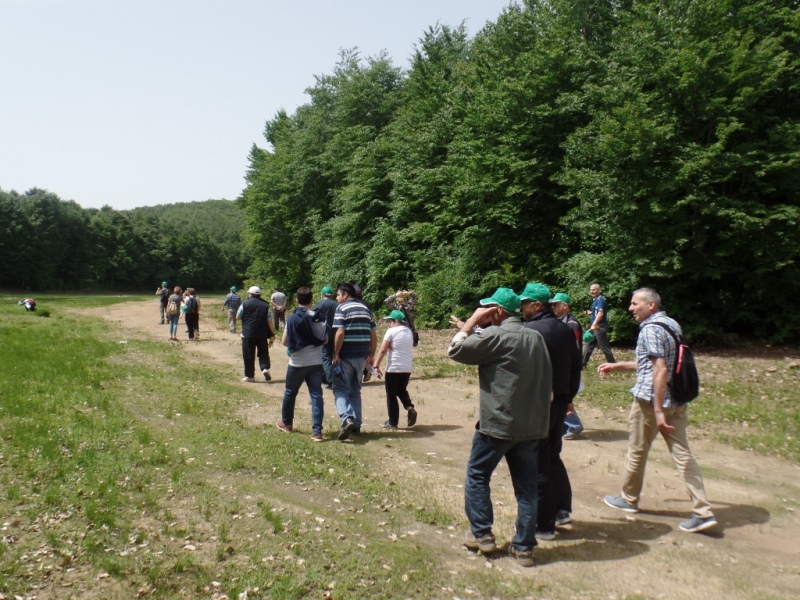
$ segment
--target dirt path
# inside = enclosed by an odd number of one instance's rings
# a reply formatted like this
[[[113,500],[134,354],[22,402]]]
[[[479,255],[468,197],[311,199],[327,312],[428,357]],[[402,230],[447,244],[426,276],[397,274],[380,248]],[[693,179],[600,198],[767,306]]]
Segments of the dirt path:
[[[563,457],[572,479],[574,527],[551,542],[541,542],[536,554],[537,568],[523,571],[509,558],[496,559],[502,566],[531,579],[538,598],[565,585],[574,590],[586,590],[574,597],[714,598],[800,598],[800,467],[791,463],[738,450],[708,440],[701,431],[690,433],[696,457],[704,474],[708,496],[721,526],[705,536],[681,533],[676,526],[690,513],[690,505],[682,482],[662,442],[653,444],[640,514],[628,517],[603,505],[602,495],[619,492],[626,448],[626,411],[610,415],[590,407],[591,387],[578,398],[581,417],[587,430],[580,440],[565,442]],[[374,451],[392,459],[392,479],[401,485],[417,486],[424,501],[445,506],[455,514],[461,514],[464,472],[477,412],[477,382],[468,378],[412,378],[409,390],[419,413],[418,425],[411,430],[363,436],[357,443],[374,445]],[[239,337],[202,316],[200,343],[181,343],[188,360],[213,361],[230,367],[231,379],[242,378]],[[156,302],[120,304],[102,311],[124,338],[161,339],[169,345],[167,326],[158,324]],[[242,415],[255,424],[273,424],[279,415],[287,357],[276,345],[272,350],[272,383],[240,384],[255,390],[253,405]],[[507,470],[502,466],[493,480],[498,539],[510,539],[516,507]],[[364,385],[364,430],[375,433],[387,418],[382,381]],[[445,332],[427,332],[416,356],[444,352],[450,336]],[[461,550],[454,532],[451,537],[449,562],[462,568],[485,561]],[[306,394],[302,392],[297,402],[296,428],[310,434],[310,415]],[[326,391],[326,437],[335,438],[338,422],[330,393]],[[219,310],[219,298],[207,299],[204,310]],[[185,327],[181,322],[179,336],[185,340]],[[625,589],[622,597],[607,591]]]

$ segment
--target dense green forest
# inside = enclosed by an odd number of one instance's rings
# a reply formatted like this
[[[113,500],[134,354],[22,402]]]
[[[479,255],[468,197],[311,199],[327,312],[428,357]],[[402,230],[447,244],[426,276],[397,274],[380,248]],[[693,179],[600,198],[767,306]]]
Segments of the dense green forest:
[[[421,323],[442,324],[451,312],[464,310],[499,284],[519,288],[528,280],[540,280],[572,294],[579,309],[588,304],[588,283],[600,281],[612,306],[616,340],[632,336],[635,324],[624,314],[632,289],[649,284],[662,292],[666,307],[697,339],[740,333],[781,341],[798,340],[800,322],[780,310],[800,294],[798,219],[800,215],[800,21],[797,2],[754,0],[665,0],[658,2],[575,0],[528,1],[513,4],[470,40],[463,27],[432,26],[418,42],[408,70],[396,67],[388,56],[362,57],[355,50],[343,52],[331,74],[317,77],[308,102],[290,115],[282,111],[265,124],[266,147],[252,147],[244,203],[249,241],[256,257],[249,274],[291,288],[311,281],[318,286],[342,280],[358,281],[374,303],[397,288],[417,288]]]
[[[244,243],[244,222],[241,209],[235,202],[219,200],[138,208],[130,211],[117,211],[107,206],[100,209],[83,209],[76,202],[63,200],[52,193],[37,188],[22,194],[0,190],[0,287],[37,291],[78,289],[153,290],[164,280],[183,287],[192,286],[205,291],[226,289],[230,284],[241,282],[251,260]]]

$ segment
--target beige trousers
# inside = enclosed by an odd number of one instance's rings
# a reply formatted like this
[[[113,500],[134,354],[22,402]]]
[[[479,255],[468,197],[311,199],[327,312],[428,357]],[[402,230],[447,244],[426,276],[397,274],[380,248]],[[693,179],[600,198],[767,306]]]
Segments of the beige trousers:
[[[626,473],[621,495],[630,504],[637,506],[640,499],[648,455],[653,441],[659,432],[653,407],[649,402],[634,399],[629,415],[629,441],[626,465]],[[679,472],[683,477],[689,494],[693,503],[693,511],[699,518],[707,518],[713,516],[710,505],[706,499],[703,479],[696,461],[689,447],[686,428],[689,408],[685,405],[674,409],[665,409],[666,422],[675,428],[673,432],[664,436],[672,458]]]

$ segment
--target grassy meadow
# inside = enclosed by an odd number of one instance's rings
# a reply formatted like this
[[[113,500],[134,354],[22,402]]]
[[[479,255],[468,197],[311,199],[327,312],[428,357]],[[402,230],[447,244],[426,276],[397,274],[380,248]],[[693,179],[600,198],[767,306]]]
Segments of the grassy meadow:
[[[0,592],[11,597],[62,588],[65,596],[96,590],[99,597],[228,595],[233,598],[246,591],[275,598],[299,598],[333,592],[340,598],[368,594],[373,597],[427,596],[427,590],[447,588],[453,575],[437,567],[436,549],[415,540],[421,527],[445,529],[460,521],[460,516],[421,506],[410,490],[390,484],[391,474],[365,448],[314,443],[305,436],[286,436],[273,427],[248,427],[234,414],[239,407],[252,404],[254,398],[222,369],[183,362],[178,346],[116,338],[103,321],[64,310],[100,306],[134,298],[37,296],[38,307],[50,311],[49,319],[25,312],[13,299],[0,299],[0,360],[5,374],[0,382],[0,509],[3,521],[3,541],[0,545]],[[518,592],[513,584],[482,580],[459,582],[488,590],[493,587]]]
[[[86,296],[36,296],[40,308],[50,311],[47,318],[23,311],[15,298],[0,298],[0,520],[0,592],[7,597],[223,597],[372,597],[376,598],[469,596],[515,598],[531,593],[530,582],[491,569],[455,573],[436,543],[465,527],[460,505],[449,512],[425,502],[426,490],[397,484],[384,456],[365,445],[315,444],[306,435],[286,436],[273,427],[248,425],[238,412],[258,400],[251,390],[238,384],[223,367],[187,361],[177,345],[119,338],[105,321],[70,309],[96,308],[146,297]],[[691,412],[698,435],[709,435],[743,448],[800,462],[800,410],[795,398],[800,381],[800,361],[791,357],[752,358],[702,356],[700,362],[704,391]],[[624,421],[629,401],[630,375],[601,379],[587,371],[587,385],[592,404]],[[476,377],[440,355],[421,358],[420,367],[434,377]],[[428,341],[444,346],[448,333],[424,332]]]

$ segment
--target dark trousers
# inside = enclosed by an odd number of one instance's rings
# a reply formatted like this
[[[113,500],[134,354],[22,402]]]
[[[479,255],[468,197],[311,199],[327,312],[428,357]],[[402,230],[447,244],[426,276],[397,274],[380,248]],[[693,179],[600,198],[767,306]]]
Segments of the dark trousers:
[[[467,471],[464,489],[465,495],[465,511],[470,523],[471,529],[476,539],[492,533],[493,517],[493,508],[490,490],[490,480],[495,469],[501,460],[505,457],[511,477],[517,504],[517,518],[512,545],[518,550],[532,550],[536,543],[535,537],[537,481],[536,477],[539,440],[518,441],[497,439],[475,431],[470,457],[467,466]]]
[[[603,325],[593,331],[594,335],[593,339],[589,342],[584,342],[582,354],[582,367],[586,367],[596,346],[599,347],[605,357],[607,362],[612,363],[616,362],[608,340],[607,327]]]
[[[401,373],[387,372],[385,375],[385,387],[387,407],[389,422],[392,426],[397,427],[399,419],[399,412],[398,397],[406,410],[414,407],[407,390],[407,388],[410,378],[411,373]]]
[[[322,363],[324,374],[326,384],[332,385],[333,381],[333,370],[332,359],[334,354],[335,346],[334,342],[332,341],[322,346]]]
[[[564,464],[560,457],[562,446],[563,427],[569,403],[569,396],[556,396],[551,404],[548,438],[540,441],[538,456],[538,496],[537,527],[540,532],[551,532],[555,530],[555,521],[558,511],[562,510],[572,512],[571,500],[572,496],[570,481]]]
[[[185,322],[187,329],[188,339],[193,340],[195,336],[195,332],[199,332],[199,313],[190,313],[188,312],[184,314]]]
[[[260,338],[242,337],[242,352],[244,367],[244,376],[252,378],[255,374],[255,358],[257,350],[259,362],[260,371],[269,370],[271,366],[267,342],[267,338]]]

